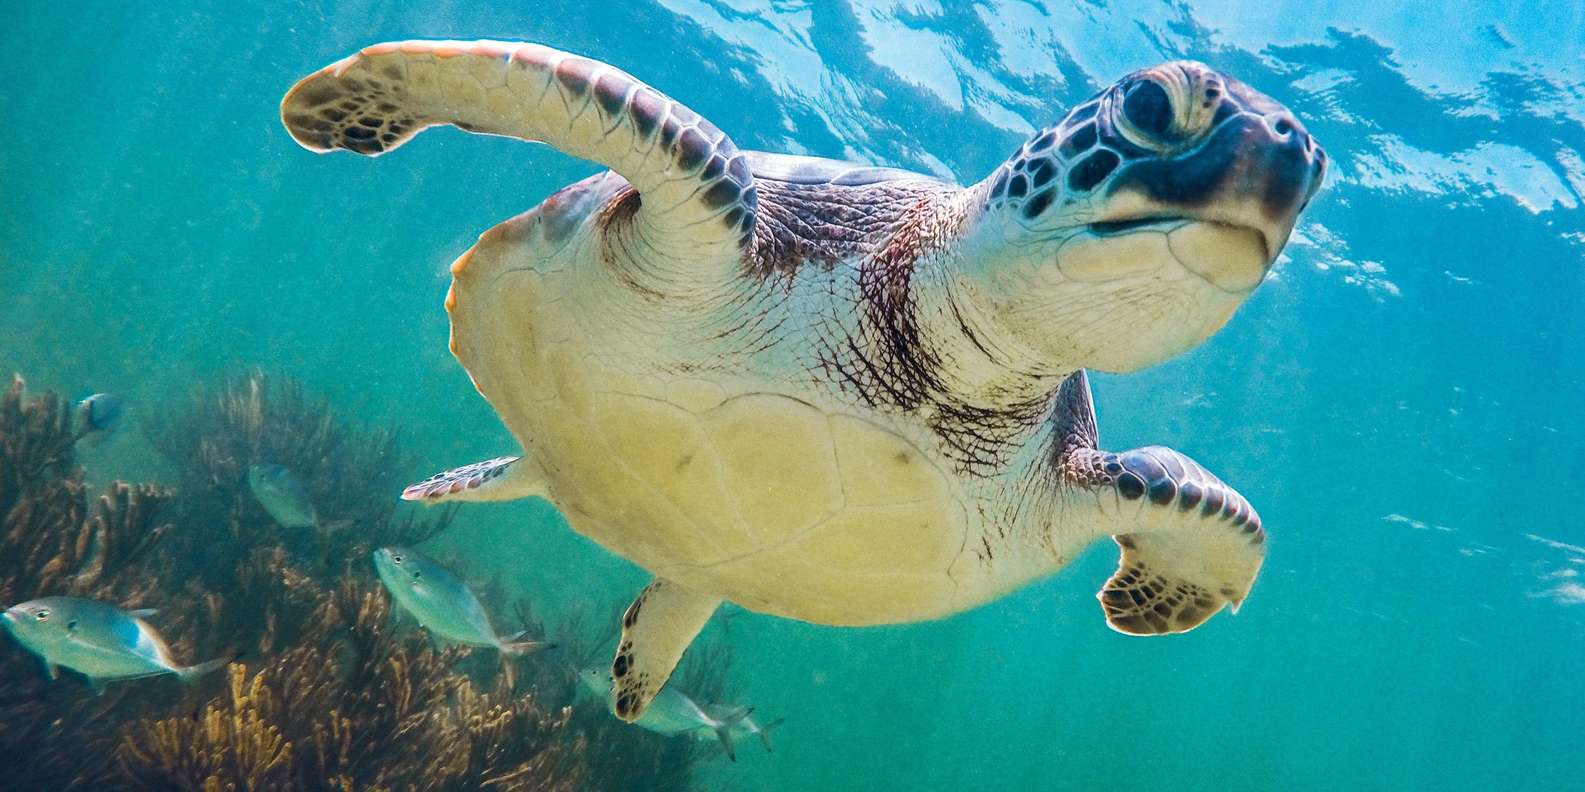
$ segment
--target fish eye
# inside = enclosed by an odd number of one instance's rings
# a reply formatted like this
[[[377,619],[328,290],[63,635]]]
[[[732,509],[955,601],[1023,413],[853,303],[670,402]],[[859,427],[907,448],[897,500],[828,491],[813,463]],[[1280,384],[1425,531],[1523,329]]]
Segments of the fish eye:
[[[51,612],[47,610],[40,610],[35,613],[36,620],[40,622],[44,622],[48,620]]]
[[[67,623],[67,627],[68,631],[76,631],[78,624],[78,620],[72,620]]]
[[[400,565],[403,561],[403,556],[399,554],[394,554],[392,557],[393,562]]]

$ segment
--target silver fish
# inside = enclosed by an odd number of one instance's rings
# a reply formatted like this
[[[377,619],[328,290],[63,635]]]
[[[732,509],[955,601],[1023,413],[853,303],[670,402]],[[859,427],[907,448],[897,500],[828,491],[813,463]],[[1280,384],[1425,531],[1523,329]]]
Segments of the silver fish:
[[[302,485],[289,469],[280,465],[253,465],[248,468],[248,484],[257,501],[275,521],[285,528],[304,528],[317,526],[318,520],[317,514]]]
[[[689,695],[677,689],[675,685],[666,685],[634,725],[667,736],[688,735],[701,740],[718,739],[730,760],[736,762],[734,735],[757,734],[769,752],[771,748],[766,731],[782,723],[781,719],[762,727],[750,720],[751,707],[728,708],[717,705],[700,705]],[[578,672],[580,686],[607,705],[608,710],[615,714],[610,673],[600,668],[588,668]]]
[[[57,679],[59,666],[84,675],[98,692],[106,682],[170,674],[188,682],[221,667],[231,658],[220,658],[189,666],[177,665],[162,637],[142,617],[154,614],[152,610],[125,611],[110,605],[91,600],[69,597],[47,597],[22,603],[7,609],[0,620],[22,646],[40,658],[50,678]]]
[[[419,624],[437,638],[468,645],[492,647],[508,655],[525,655],[553,647],[550,643],[523,639],[524,632],[504,637],[496,633],[477,595],[459,578],[432,560],[406,548],[389,547],[373,551],[374,561],[380,579],[399,607],[417,620]]]

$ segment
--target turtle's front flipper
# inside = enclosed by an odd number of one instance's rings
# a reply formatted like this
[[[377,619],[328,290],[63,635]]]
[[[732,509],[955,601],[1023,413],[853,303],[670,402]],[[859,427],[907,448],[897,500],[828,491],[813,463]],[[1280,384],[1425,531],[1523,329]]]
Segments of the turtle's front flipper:
[[[471,132],[509,136],[548,144],[568,154],[601,163],[624,177],[643,198],[636,214],[644,237],[640,242],[675,262],[736,262],[752,238],[757,202],[750,166],[728,136],[699,115],[615,67],[539,45],[502,42],[408,41],[376,44],[304,78],[286,94],[281,107],[283,122],[299,144],[318,152],[342,149],[372,156],[394,149],[428,126],[450,124]]]
[[[1115,454],[1095,449],[1095,427],[1086,378],[1081,370],[1066,381],[1059,393],[1067,419],[1057,425],[1054,449],[1058,470],[1073,504],[1099,504],[1102,530],[1111,534],[1122,550],[1119,568],[1097,595],[1109,625],[1122,633],[1146,635],[1184,632],[1197,627],[1229,603],[1235,612],[1247,595],[1264,559],[1264,535],[1258,515],[1242,496],[1187,456],[1164,447],[1146,447]]]
[[[474,463],[439,473],[405,488],[401,496],[402,500],[419,501],[432,504],[442,501],[501,501],[545,494],[546,490],[538,469],[530,464],[523,464],[518,456],[505,456]]]
[[[667,580],[656,579],[641,592],[623,615],[621,638],[612,667],[613,693],[616,715],[627,723],[637,721],[666,683],[684,652],[720,604],[720,598],[697,593]]]

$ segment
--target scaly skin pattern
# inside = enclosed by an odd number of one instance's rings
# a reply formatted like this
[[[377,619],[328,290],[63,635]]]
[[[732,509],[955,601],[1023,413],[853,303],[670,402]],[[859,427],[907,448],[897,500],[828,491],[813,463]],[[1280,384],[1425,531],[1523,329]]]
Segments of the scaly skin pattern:
[[[887,331],[872,324],[874,282],[897,264],[884,244],[827,266],[805,266],[784,275],[746,282],[743,294],[676,296],[631,286],[632,267],[621,254],[621,214],[598,212],[624,189],[615,176],[598,176],[560,193],[540,209],[492,231],[452,269],[453,350],[549,482],[550,494],[577,530],[664,578],[766,612],[829,624],[874,624],[941,616],[980,604],[1058,568],[1107,530],[1137,520],[1149,501],[1119,496],[1104,470],[1065,478],[1053,450],[1057,404],[1023,375],[986,387],[982,402],[953,401],[923,386],[871,385],[890,366],[879,340]],[[912,209],[897,220],[928,236],[917,244],[943,246],[963,226],[961,195],[919,185]],[[949,311],[920,317],[928,334],[953,317]],[[558,212],[580,213],[585,219],[562,238],[553,231],[571,226]],[[935,375],[948,378],[957,367],[938,360]],[[920,222],[919,205],[944,215]],[[901,229],[878,235],[894,243]]]
[[[286,125],[305,147],[380,153],[435,123],[538,140],[611,166],[488,232],[453,265],[451,349],[524,449],[510,476],[537,478],[576,530],[701,598],[681,595],[704,613],[715,596],[761,611],[826,624],[865,625],[935,618],[981,604],[1060,568],[1089,543],[1112,534],[1123,551],[1118,571],[1098,595],[1111,627],[1140,635],[1185,631],[1246,596],[1263,559],[1264,531],[1246,500],[1191,460],[1165,448],[1099,451],[1085,368],[1127,372],[1165,360],[1214,333],[1262,279],[1324,174],[1324,154],[1281,105],[1198,63],[1171,63],[1127,76],[1034,137],[986,179],[965,189],[924,176],[742,151],[695,114],[611,67],[531,45],[411,42],[375,47],[306,78],[282,102]],[[633,717],[665,677],[660,675],[627,713]]]

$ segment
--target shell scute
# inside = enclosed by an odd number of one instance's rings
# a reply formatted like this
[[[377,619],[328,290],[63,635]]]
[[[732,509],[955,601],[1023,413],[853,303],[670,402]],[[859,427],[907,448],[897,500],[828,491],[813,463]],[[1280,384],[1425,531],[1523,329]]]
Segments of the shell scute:
[[[618,393],[601,393],[597,399],[596,418],[608,447],[622,449],[619,463],[631,470],[640,481],[691,523],[696,531],[710,535],[725,554],[740,554],[757,548],[757,541],[745,531],[733,507],[733,502],[718,473],[716,460],[698,416],[673,404],[657,399]]]
[[[844,507],[844,497],[826,415],[811,405],[792,398],[770,394],[748,394],[727,402],[706,417],[707,434],[720,462],[723,484],[732,492],[745,524],[767,545],[792,538]]]

